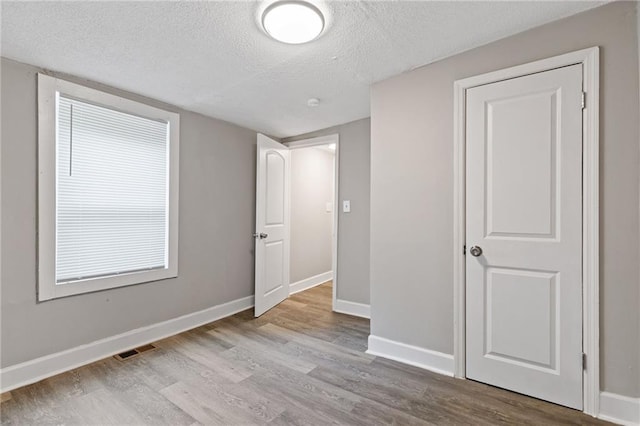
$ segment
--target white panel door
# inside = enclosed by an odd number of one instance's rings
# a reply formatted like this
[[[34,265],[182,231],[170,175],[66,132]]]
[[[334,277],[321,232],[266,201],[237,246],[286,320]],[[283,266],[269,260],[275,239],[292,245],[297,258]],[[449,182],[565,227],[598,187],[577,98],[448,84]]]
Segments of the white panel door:
[[[289,249],[290,245],[289,226],[289,206],[290,168],[289,151],[287,147],[261,134],[257,135],[257,143],[256,224],[255,245],[255,316],[258,317],[288,297],[289,291]]]
[[[582,177],[582,65],[575,65],[477,87],[467,90],[466,121],[467,168],[466,231],[467,250],[466,263],[466,371],[469,378],[582,410]]]

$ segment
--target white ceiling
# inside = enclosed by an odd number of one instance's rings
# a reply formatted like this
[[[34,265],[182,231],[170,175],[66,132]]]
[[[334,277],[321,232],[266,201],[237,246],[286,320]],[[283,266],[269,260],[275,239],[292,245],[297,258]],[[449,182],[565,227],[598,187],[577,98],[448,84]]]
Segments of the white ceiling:
[[[266,3],[253,1],[197,2],[6,2],[2,3],[1,55],[9,58],[85,78],[137,93],[278,137],[292,136],[369,116],[369,88],[372,83],[451,55],[596,6],[603,2],[570,1],[540,2],[365,2],[345,1],[316,4],[327,14],[328,25],[323,35],[314,42],[303,45],[286,45],[269,39],[259,27],[257,18]],[[307,98],[320,98],[321,104],[315,108],[307,107]]]

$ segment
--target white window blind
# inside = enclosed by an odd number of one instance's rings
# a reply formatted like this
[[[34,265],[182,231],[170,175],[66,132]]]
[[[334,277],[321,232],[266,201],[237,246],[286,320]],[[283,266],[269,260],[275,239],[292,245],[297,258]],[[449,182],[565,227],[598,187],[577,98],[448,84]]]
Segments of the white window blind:
[[[63,284],[84,279],[109,276],[168,267],[169,173],[169,124],[76,100],[60,94],[57,98],[56,163],[56,284]]]

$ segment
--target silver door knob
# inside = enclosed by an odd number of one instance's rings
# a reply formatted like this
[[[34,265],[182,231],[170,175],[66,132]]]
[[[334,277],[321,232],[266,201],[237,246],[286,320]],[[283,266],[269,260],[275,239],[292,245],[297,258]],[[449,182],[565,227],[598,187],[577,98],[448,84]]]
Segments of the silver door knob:
[[[253,236],[255,238],[264,239],[268,237],[268,234],[264,233],[254,233]]]
[[[469,250],[470,254],[475,257],[481,256],[483,252],[481,247],[477,246],[472,246]]]

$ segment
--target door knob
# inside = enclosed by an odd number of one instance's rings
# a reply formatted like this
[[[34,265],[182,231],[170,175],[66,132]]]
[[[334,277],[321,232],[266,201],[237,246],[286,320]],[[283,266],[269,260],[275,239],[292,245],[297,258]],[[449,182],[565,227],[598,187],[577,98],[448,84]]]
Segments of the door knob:
[[[253,236],[255,238],[264,239],[268,237],[268,234],[264,233],[254,233]]]
[[[475,257],[481,256],[483,252],[481,247],[477,246],[472,246],[469,250],[470,254]]]

